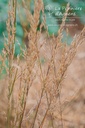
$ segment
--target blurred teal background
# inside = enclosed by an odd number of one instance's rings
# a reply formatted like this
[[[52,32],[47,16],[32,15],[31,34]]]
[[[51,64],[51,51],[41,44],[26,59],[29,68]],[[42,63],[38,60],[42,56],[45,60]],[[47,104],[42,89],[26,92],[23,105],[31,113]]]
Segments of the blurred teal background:
[[[79,17],[79,21],[81,25],[84,25],[85,23],[85,1],[83,0],[43,0],[45,8],[46,22],[47,27],[48,27],[48,31],[49,35],[55,34],[56,36],[58,31],[58,30],[60,26],[59,23],[56,19],[59,17],[55,16],[57,10],[53,9],[56,8],[62,8],[62,6],[66,6],[68,2],[70,3],[71,7],[76,8],[76,7],[80,7],[82,8],[81,12],[80,10],[74,11],[76,12],[76,16]],[[8,0],[0,0],[0,52],[1,52],[4,46],[4,39],[3,34],[4,32],[5,36],[7,36],[6,25],[7,16],[8,6]],[[26,41],[24,39],[24,31],[23,26],[22,26],[17,12],[16,25],[16,41],[17,43],[18,42],[23,46],[24,43],[22,42]],[[69,43],[71,42],[72,38],[69,34],[67,38],[66,31],[62,32],[64,33],[64,37],[63,41],[65,41],[67,40],[68,44]],[[20,54],[20,46],[16,43],[15,56],[18,56],[16,55]],[[34,0],[31,0],[30,7],[31,12],[33,13],[34,5]],[[21,12],[22,16],[26,17],[24,15],[23,11],[23,7],[22,6]],[[29,22],[28,24],[26,23],[27,31],[29,28]],[[21,0],[18,0],[19,4],[21,4]],[[61,11],[63,14],[65,10],[61,10]],[[24,21],[22,22],[26,22],[26,20],[24,17]],[[54,26],[48,26],[50,25],[51,25],[54,24]],[[25,0],[26,2],[29,0]],[[42,18],[41,21],[39,22],[42,22]],[[50,17],[50,21],[49,19]]]

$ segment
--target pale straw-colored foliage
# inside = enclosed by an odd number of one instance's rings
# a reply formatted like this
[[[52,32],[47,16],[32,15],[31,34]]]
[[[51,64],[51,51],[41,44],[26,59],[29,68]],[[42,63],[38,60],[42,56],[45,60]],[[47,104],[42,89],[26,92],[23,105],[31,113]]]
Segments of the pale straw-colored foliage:
[[[27,34],[29,42],[28,41],[28,46],[26,49],[22,49],[23,53],[23,59],[20,59],[20,56],[17,56],[17,59],[14,59],[15,47],[15,38],[16,28],[15,24],[16,20],[16,0],[12,0],[14,2],[9,4],[10,9],[8,13],[7,28],[8,36],[7,40],[5,37],[5,48],[4,48],[0,57],[2,61],[2,66],[1,64],[0,72],[2,72],[3,67],[5,68],[7,73],[5,77],[3,78],[2,85],[4,89],[2,89],[3,93],[0,93],[1,96],[2,94],[2,100],[0,106],[0,111],[2,109],[2,111],[0,118],[0,127],[3,128],[5,127],[10,128],[51,128],[49,127],[56,128],[60,126],[60,127],[64,128],[62,113],[63,113],[63,108],[61,101],[61,91],[63,87],[62,84],[66,76],[66,72],[74,57],[76,53],[78,47],[81,45],[85,38],[85,28],[77,35],[74,37],[72,42],[70,46],[69,47],[66,43],[62,43],[62,34],[64,27],[66,18],[69,8],[69,4],[67,4],[67,8],[59,30],[58,33],[57,37],[53,35],[53,36],[50,37],[45,31],[45,34],[42,33],[42,27],[46,27],[45,23],[44,6],[42,0],[35,0],[35,5],[34,12],[33,16],[28,9],[24,0],[22,1],[27,19],[30,24],[30,30]],[[42,11],[44,17],[40,27],[40,31],[36,31],[39,23],[40,11]],[[58,120],[59,124],[53,123],[54,120]],[[5,60],[8,60],[8,67],[5,63]],[[42,64],[42,57],[44,57],[44,64]],[[42,39],[42,35],[45,35],[43,37]],[[2,108],[1,106],[4,106],[3,109]],[[33,95],[33,99],[32,101],[32,97]],[[37,91],[34,90],[36,89]]]

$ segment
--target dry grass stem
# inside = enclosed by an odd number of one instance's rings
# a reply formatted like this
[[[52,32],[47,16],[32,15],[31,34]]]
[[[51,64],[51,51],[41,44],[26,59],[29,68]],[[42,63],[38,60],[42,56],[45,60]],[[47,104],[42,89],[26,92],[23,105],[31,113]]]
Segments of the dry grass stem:
[[[24,26],[25,34],[27,35],[28,41],[25,48],[21,48],[23,54],[18,55],[15,60],[15,54],[16,34],[16,17],[17,1],[15,0],[11,0],[9,6],[8,19],[6,23],[8,36],[7,39],[4,35],[5,41],[4,50],[3,48],[2,53],[0,56],[1,65],[0,66],[0,74],[2,75],[3,70],[5,69],[6,73],[6,75],[0,80],[3,87],[0,91],[0,97],[3,93],[3,97],[1,99],[0,108],[0,112],[2,108],[3,108],[0,119],[0,128],[5,128],[3,127],[12,128],[67,128],[66,127],[70,128],[70,125],[66,125],[72,123],[67,117],[71,118],[68,113],[70,113],[67,111],[71,111],[71,103],[75,102],[77,95],[79,95],[82,89],[80,87],[80,90],[69,98],[66,98],[69,100],[65,100],[63,93],[64,91],[64,95],[66,90],[63,89],[67,89],[68,85],[66,82],[64,85],[64,81],[67,79],[66,76],[70,66],[73,62],[75,58],[78,48],[82,45],[85,40],[85,26],[83,29],[79,34],[74,36],[72,43],[69,45],[65,42],[66,43],[62,43],[63,32],[65,24],[65,20],[66,20],[70,6],[68,3],[67,6],[66,11],[64,16],[57,36],[53,35],[54,36],[48,36],[47,27],[45,32],[41,31],[43,27],[46,27],[44,8],[43,1],[41,0],[34,0],[34,12],[32,15],[29,9],[26,7],[28,7],[25,0],[22,0],[22,5],[23,5],[27,21],[30,25],[30,28],[28,32],[25,27],[23,22],[21,21],[22,26]],[[44,18],[40,26],[40,30],[37,30],[39,23],[40,18],[40,14],[41,10]],[[74,124],[77,126],[77,124],[75,120],[74,119]],[[84,128],[85,124],[81,127]],[[78,127],[74,126],[76,128],[80,128]],[[22,18],[19,19],[22,20]]]

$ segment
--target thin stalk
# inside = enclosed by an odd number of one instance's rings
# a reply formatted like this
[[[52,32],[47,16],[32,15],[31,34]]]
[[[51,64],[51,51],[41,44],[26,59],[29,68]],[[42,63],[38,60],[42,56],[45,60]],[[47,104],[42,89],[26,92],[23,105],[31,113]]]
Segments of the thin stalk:
[[[7,118],[7,126],[5,127],[10,128],[11,128],[11,123],[12,109],[12,103],[13,99],[12,94],[14,85],[16,78],[17,72],[16,70],[15,76],[13,82],[12,81],[12,76],[13,78],[12,71],[12,65],[14,57],[14,50],[15,36],[15,31],[16,17],[16,4],[17,0],[13,0],[11,4],[11,0],[10,2],[10,6],[8,7],[11,7],[11,10],[9,10],[9,15],[8,19],[9,17],[7,24],[8,38],[8,45],[9,51],[8,55],[9,67],[9,80],[8,95],[8,103]]]
[[[33,123],[31,128],[34,128],[35,123],[38,112],[41,102],[43,95],[44,89],[43,87],[40,98],[36,111]]]
[[[60,91],[58,89],[59,100],[60,110],[61,122],[61,127],[63,128],[64,127],[63,124],[62,111],[61,102]]]
[[[48,107],[44,116],[42,121],[41,122],[40,126],[39,127],[39,128],[43,128],[44,122],[46,118],[49,108],[50,107]]]

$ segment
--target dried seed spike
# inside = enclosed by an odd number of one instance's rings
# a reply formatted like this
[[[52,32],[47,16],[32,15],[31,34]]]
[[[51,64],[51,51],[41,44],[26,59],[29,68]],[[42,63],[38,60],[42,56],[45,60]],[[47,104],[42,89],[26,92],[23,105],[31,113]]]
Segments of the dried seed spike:
[[[65,13],[62,20],[62,23],[58,32],[58,38],[60,38],[64,27],[65,26],[65,22],[67,17],[68,12],[70,8],[70,4],[68,2]]]

